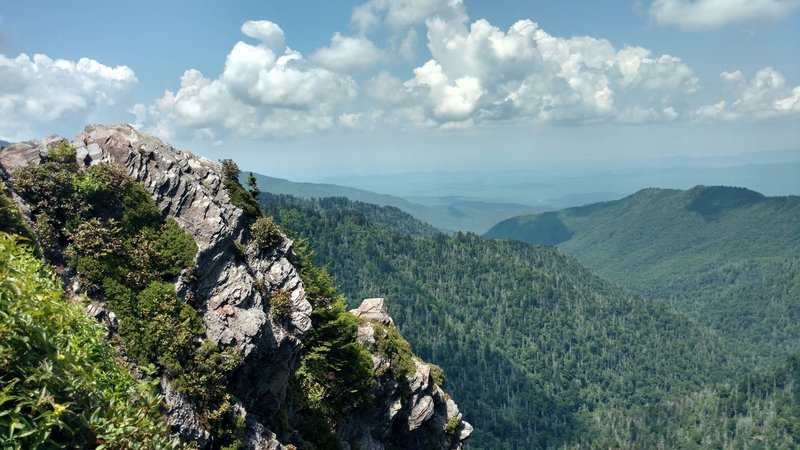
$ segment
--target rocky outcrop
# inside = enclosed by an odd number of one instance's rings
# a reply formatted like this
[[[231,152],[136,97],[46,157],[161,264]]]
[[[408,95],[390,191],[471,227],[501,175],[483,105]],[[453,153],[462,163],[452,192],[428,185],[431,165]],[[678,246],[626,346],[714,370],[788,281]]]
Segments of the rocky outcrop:
[[[394,327],[394,323],[388,312],[384,298],[365,299],[359,307],[350,311],[353,315],[365,319],[358,328],[358,341],[370,351],[376,373],[385,373],[379,379],[373,393],[375,398],[374,406],[368,410],[354,413],[342,420],[337,435],[344,449],[351,449],[420,448],[441,448],[460,449],[464,440],[472,433],[472,426],[464,420],[455,403],[434,380],[432,366],[418,359],[414,359],[415,373],[395,379],[391,374],[391,359],[379,351],[375,338],[376,325]]]
[[[195,270],[176,281],[176,290],[200,309],[208,338],[222,347],[237,352],[244,361],[233,377],[237,414],[246,420],[244,448],[273,449],[284,448],[274,433],[264,426],[284,407],[289,376],[297,366],[304,336],[311,330],[311,307],[298,272],[290,261],[292,242],[286,238],[266,252],[251,246],[249,226],[252,221],[229,198],[219,166],[212,161],[174,148],[127,125],[105,126],[93,124],[78,134],[73,142],[80,165],[110,164],[121,168],[144,185],[164,215],[172,218],[195,238],[198,248]],[[382,449],[391,444],[410,449],[432,444],[437,448],[457,448],[472,428],[462,419],[456,406],[432,380],[430,367],[418,361],[416,373],[406,380],[380,379],[375,389],[376,411],[362,411],[344,419],[337,434],[345,448]],[[167,420],[182,437],[202,445],[209,440],[193,405],[164,381],[161,387],[168,404]],[[0,152],[0,166],[9,173],[22,166],[41,164],[50,146],[62,138],[49,137],[42,140],[14,144]],[[359,330],[360,342],[374,350],[374,339],[370,342],[368,336],[372,321],[388,326],[394,326],[382,299],[370,299],[353,313],[368,320]],[[107,325],[110,333],[118,326],[118,320],[101,302],[93,301],[86,312]],[[270,302],[273,294],[280,291],[289,295],[291,312],[287,316],[273,317]],[[372,357],[376,368],[386,364],[378,354]]]
[[[71,143],[76,147],[78,163],[83,165],[108,164],[120,167],[143,184],[152,195],[163,214],[174,219],[182,228],[192,234],[199,248],[193,273],[177,282],[176,289],[184,296],[190,296],[200,305],[208,338],[223,347],[235,349],[244,360],[236,375],[237,385],[233,390],[246,408],[264,417],[272,415],[283,406],[289,374],[297,365],[302,337],[311,328],[310,316],[311,309],[298,273],[288,260],[292,243],[286,239],[267,253],[254,252],[243,258],[233,249],[247,247],[249,240],[249,224],[242,211],[231,203],[218,165],[210,160],[177,150],[154,137],[141,133],[126,125],[86,127]],[[9,173],[22,166],[41,164],[50,146],[63,139],[50,136],[42,140],[14,144],[0,153],[0,163]],[[177,427],[185,437],[202,442],[203,431],[192,424],[191,410],[178,393],[166,389],[171,422],[183,424]],[[288,292],[291,297],[291,320],[271,320],[269,299],[272,293],[279,290]],[[90,312],[94,314],[101,309],[95,304]],[[181,280],[191,278],[188,284]]]

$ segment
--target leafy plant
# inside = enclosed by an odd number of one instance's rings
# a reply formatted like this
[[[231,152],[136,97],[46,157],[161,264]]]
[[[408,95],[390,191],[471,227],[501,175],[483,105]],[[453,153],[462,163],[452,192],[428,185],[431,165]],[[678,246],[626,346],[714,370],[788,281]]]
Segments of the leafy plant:
[[[385,326],[378,324],[373,324],[378,351],[386,356],[390,361],[390,370],[395,379],[402,377],[413,375],[416,371],[416,366],[413,357],[413,352],[409,344],[399,333],[396,328],[389,326]]]
[[[179,442],[168,439],[168,427],[161,419],[162,401],[149,383],[135,380],[118,360],[115,351],[104,340],[104,332],[98,324],[85,316],[80,306],[64,301],[59,279],[47,269],[17,237],[0,232],[0,386],[0,447],[7,448],[94,448],[125,448],[136,446],[155,448],[176,448]]]
[[[281,290],[280,290],[272,294],[270,301],[270,308],[273,316],[277,318],[285,320],[291,318],[292,306],[291,293]]]
[[[242,187],[236,179],[226,178],[223,182],[232,203],[236,206],[243,209],[246,217],[253,218],[261,217],[262,213],[258,203],[249,192]]]
[[[258,251],[265,251],[271,249],[283,240],[283,236],[280,230],[271,217],[260,217],[250,226],[251,237],[253,244]]]

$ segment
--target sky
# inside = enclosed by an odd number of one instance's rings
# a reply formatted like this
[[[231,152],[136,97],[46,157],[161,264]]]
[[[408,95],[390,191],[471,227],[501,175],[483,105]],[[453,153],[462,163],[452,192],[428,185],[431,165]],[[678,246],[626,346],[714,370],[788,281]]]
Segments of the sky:
[[[463,170],[537,167],[547,163],[578,161],[601,164],[678,156],[701,157],[800,148],[800,0],[568,0],[556,1],[386,0],[332,1],[328,0],[203,2],[195,1],[0,1],[0,140],[19,141],[55,134],[71,137],[88,123],[127,122],[182,149],[214,159],[234,158],[242,168],[274,176],[311,181],[339,175],[431,170]]]

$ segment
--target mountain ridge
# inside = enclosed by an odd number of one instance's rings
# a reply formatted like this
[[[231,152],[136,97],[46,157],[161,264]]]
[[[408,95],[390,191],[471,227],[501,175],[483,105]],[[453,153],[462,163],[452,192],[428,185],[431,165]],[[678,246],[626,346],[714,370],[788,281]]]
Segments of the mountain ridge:
[[[777,363],[800,348],[800,335],[793,323],[800,318],[800,291],[795,287],[800,280],[800,226],[800,196],[766,196],[747,188],[718,186],[697,186],[687,190],[648,188],[619,200],[566,209],[548,214],[551,220],[569,232],[555,237],[551,229],[541,225],[542,215],[522,216],[499,223],[485,237],[515,239],[530,242],[549,242],[605,277],[615,281],[645,296],[668,304],[690,315],[693,319],[714,329],[733,342],[739,342],[743,352],[749,352],[755,360]]]
[[[164,416],[174,435],[203,449],[235,444],[250,448],[291,448],[299,445],[383,447],[393,445],[459,449],[472,430],[435,379],[433,367],[417,359],[396,332],[359,340],[374,325],[347,312],[326,271],[317,267],[259,211],[242,207],[249,195],[231,176],[236,165],[228,160],[221,165],[178,149],[125,125],[91,125],[77,135],[72,146],[58,136],[14,145],[0,153],[0,163],[10,174],[11,195],[22,207],[39,240],[42,253],[63,271],[68,292],[92,295],[91,314],[106,321],[109,335],[121,337],[130,361],[155,372],[168,407]],[[180,264],[192,264],[178,274],[171,264],[164,279],[147,279],[148,267],[164,264],[147,259],[154,231],[147,231],[152,222],[165,234],[154,250],[171,253],[176,243],[188,242]],[[139,255],[146,258],[143,265],[126,270]],[[209,364],[223,366],[223,372],[205,372]],[[406,348],[397,359],[387,349]],[[162,323],[171,328],[168,333],[159,328]]]

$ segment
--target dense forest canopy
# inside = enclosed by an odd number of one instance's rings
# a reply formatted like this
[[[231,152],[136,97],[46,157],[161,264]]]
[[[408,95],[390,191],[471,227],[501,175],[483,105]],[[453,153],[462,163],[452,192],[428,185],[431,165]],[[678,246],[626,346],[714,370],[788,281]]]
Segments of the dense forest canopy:
[[[442,365],[448,375],[448,384],[477,428],[469,448],[519,448],[614,445],[663,441],[675,445],[685,439],[683,422],[654,425],[672,406],[706,398],[714,412],[696,428],[715,427],[729,411],[716,404],[718,397],[734,389],[753,366],[744,358],[739,358],[732,343],[665,306],[644,299],[602,279],[552,247],[533,246],[518,242],[486,240],[472,234],[443,235],[397,210],[334,198],[310,201],[262,193],[261,206],[298,239],[309,239],[317,251],[317,262],[326,264],[346,293],[353,297],[385,296],[402,331],[425,358]],[[763,397],[742,399],[747,406],[733,414],[767,413]],[[789,376],[788,389],[770,392],[789,402],[793,378]],[[637,417],[641,433],[624,424],[623,417]],[[739,430],[755,435],[763,431],[759,425]],[[749,438],[720,435],[720,443]],[[791,408],[778,412],[787,415]]]
[[[713,329],[760,364],[779,364],[789,354],[800,351],[800,329],[796,326],[800,317],[800,196],[768,197],[743,188],[716,186],[698,186],[688,190],[646,189],[621,200],[594,204],[545,214],[515,217],[497,225],[485,236],[554,244],[606,278],[616,281],[648,298],[660,301],[686,313],[697,322]]]

